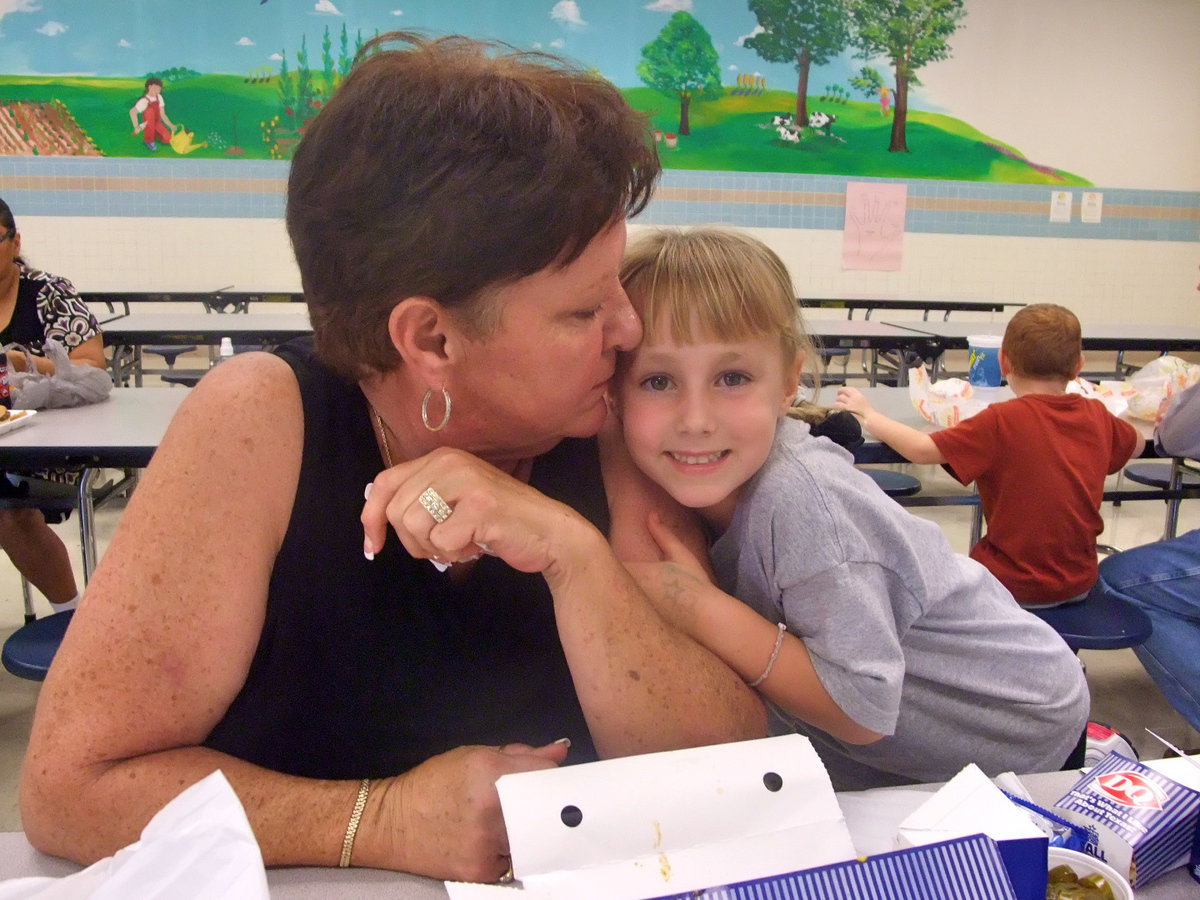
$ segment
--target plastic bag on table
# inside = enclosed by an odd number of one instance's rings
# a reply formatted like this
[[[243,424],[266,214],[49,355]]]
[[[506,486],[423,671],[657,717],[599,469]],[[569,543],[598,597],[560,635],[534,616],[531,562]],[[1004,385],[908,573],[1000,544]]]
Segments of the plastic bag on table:
[[[1166,355],[1156,358],[1128,377],[1125,382],[1131,389],[1128,408],[1129,416],[1153,422],[1164,402],[1176,393],[1200,381],[1200,365],[1196,365],[1174,356]]]
[[[910,399],[918,413],[929,423],[944,426],[952,426],[976,414],[986,407],[987,403],[975,396],[975,388],[968,382],[959,378],[948,378],[933,383],[924,365],[908,370]]]
[[[1067,394],[1078,394],[1085,397],[1100,400],[1112,415],[1119,417],[1127,411],[1129,406],[1129,399],[1135,391],[1126,382],[1109,380],[1102,380],[1096,383],[1080,377],[1068,383],[1066,390]]]
[[[112,378],[107,370],[71,361],[65,346],[50,338],[43,346],[44,355],[56,366],[53,374],[38,373],[34,368],[33,358],[26,347],[14,344],[6,345],[3,350],[17,349],[25,353],[30,371],[9,370],[9,378],[13,409],[38,409],[83,406],[101,401],[108,397],[114,386]]]

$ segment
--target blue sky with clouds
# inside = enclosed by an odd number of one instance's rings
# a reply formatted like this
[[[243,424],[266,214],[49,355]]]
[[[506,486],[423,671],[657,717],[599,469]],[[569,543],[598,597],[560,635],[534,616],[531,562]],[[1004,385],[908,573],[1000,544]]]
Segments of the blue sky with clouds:
[[[621,87],[638,86],[636,67],[642,46],[651,41],[675,11],[687,10],[707,28],[719,53],[724,83],[735,85],[738,73],[765,75],[768,87],[795,90],[795,67],[766,63],[740,43],[757,25],[744,0],[265,0],[0,0],[0,71],[9,74],[85,74],[140,77],[147,72],[180,66],[202,71],[244,74],[265,65],[277,67],[279,51],[286,50],[292,65],[302,36],[307,35],[311,61],[319,61],[321,37],[327,25],[336,37],[344,23],[352,34],[404,28],[496,38],[521,46],[553,51],[595,67]],[[814,72],[809,87],[814,92],[835,81],[842,83],[864,63],[847,58],[845,62]]]

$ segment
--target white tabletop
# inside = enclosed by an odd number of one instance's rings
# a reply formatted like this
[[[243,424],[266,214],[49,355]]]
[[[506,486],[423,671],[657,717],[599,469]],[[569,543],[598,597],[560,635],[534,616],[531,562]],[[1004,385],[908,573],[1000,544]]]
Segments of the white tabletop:
[[[892,349],[921,346],[929,342],[929,335],[899,325],[866,319],[856,319],[819,317],[805,313],[804,322],[806,331],[828,349],[849,347],[860,348]]]
[[[1140,350],[1163,351],[1200,350],[1200,326],[1168,323],[1093,324],[1084,323],[1081,328],[1083,350]],[[915,322],[895,322],[894,325],[936,337],[948,348],[965,348],[970,335],[1004,336],[1006,322],[929,321]]]
[[[446,900],[448,894],[442,882],[406,874],[365,869],[309,868],[270,868],[267,873],[271,897],[275,900],[322,900],[333,897],[352,897],[364,900]],[[79,870],[79,866],[38,852],[29,845],[22,832],[0,833],[0,880],[35,875],[64,876]],[[854,815],[847,813],[847,823],[857,844],[862,813],[875,808],[897,823],[923,800],[918,793],[935,790],[935,784],[905,789],[886,789],[838,795],[839,801],[849,810],[853,803]],[[1200,890],[1181,867],[1136,892],[1137,900],[1195,900]],[[1056,772],[1021,777],[1036,804],[1050,806],[1068,791],[1078,777],[1078,772]]]
[[[870,386],[859,388],[875,409],[886,416],[924,432],[929,433],[940,430],[941,426],[930,423],[919,414],[913,404],[908,387]],[[996,388],[975,388],[974,399],[987,403],[1000,402],[1011,399],[1015,396],[1008,385]],[[1154,426],[1152,422],[1123,415],[1122,419],[1132,425],[1145,440],[1153,439]],[[837,388],[827,387],[822,390],[820,401],[831,404]],[[880,446],[879,439],[864,429],[864,437],[870,445]]]
[[[85,406],[63,409],[40,410],[28,425],[0,435],[0,468],[14,466],[74,464],[120,467],[144,467],[162,439],[170,421],[189,391],[182,387],[155,387],[151,388],[115,388],[107,400]]]
[[[311,325],[306,311],[291,313],[207,314],[202,311],[188,312],[135,312],[106,321],[101,326],[106,343],[214,343],[227,336],[236,340],[281,341],[295,336],[311,333]]]

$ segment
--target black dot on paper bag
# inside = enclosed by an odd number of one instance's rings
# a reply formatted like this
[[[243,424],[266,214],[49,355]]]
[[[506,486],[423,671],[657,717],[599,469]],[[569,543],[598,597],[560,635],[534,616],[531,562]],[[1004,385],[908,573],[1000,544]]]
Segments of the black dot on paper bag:
[[[781,790],[783,783],[781,776],[774,772],[766,772],[763,777],[763,782],[768,791],[777,792]]]
[[[563,824],[570,828],[578,827],[582,820],[582,812],[578,807],[571,805],[563,807],[560,816]]]

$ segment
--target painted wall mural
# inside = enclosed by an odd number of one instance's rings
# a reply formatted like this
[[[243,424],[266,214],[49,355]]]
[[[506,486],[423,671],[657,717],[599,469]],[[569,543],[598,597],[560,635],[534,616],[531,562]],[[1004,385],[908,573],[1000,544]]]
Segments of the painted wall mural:
[[[651,118],[666,167],[723,171],[811,173],[1068,185],[1091,184],[1083,175],[1059,170],[1051,160],[1030,161],[1001,135],[985,134],[970,124],[969,112],[952,115],[923,93],[927,67],[955,56],[955,42],[972,24],[968,0],[415,0],[0,0],[0,155],[288,159],[308,124],[346,74],[358,49],[375,34],[399,28],[445,33],[458,31],[568,56],[604,74]]]

